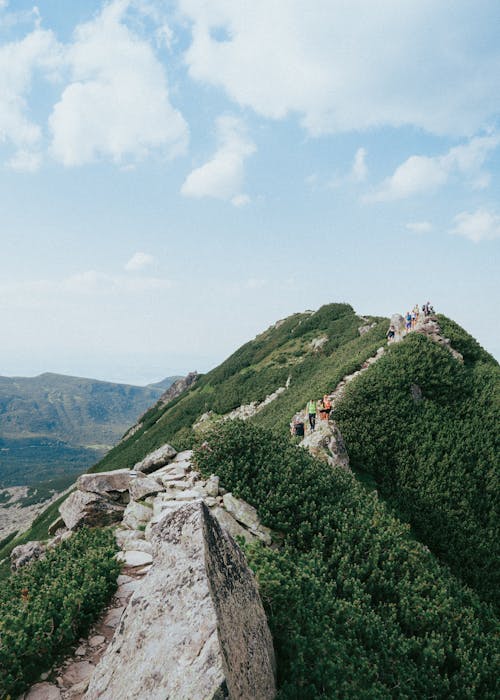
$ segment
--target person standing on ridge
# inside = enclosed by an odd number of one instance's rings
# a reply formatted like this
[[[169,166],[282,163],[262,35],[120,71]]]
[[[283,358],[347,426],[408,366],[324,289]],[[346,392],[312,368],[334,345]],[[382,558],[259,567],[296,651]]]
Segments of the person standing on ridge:
[[[308,401],[306,411],[308,415],[310,427],[312,431],[315,429],[316,417],[317,410],[315,401],[311,399]]]
[[[332,410],[332,406],[330,398],[326,393],[323,398],[323,405],[325,416],[325,420],[329,421],[331,410]]]

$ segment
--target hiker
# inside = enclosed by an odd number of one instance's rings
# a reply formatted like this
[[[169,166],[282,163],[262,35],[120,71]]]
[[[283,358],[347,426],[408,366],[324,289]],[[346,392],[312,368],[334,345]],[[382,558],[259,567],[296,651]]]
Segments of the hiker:
[[[416,325],[418,312],[418,307],[414,307],[412,311],[411,318],[411,325],[412,329],[414,329]]]
[[[408,333],[411,329],[412,318],[410,313],[408,310],[405,317],[406,325],[406,330]]]
[[[391,325],[386,335],[388,341],[393,340],[395,337],[395,330],[394,325]]]
[[[308,400],[306,411],[308,415],[310,427],[312,431],[315,429],[317,408],[315,400]]]
[[[328,421],[331,413],[332,407],[331,401],[329,396],[325,394],[323,398],[323,405],[324,409],[325,417],[324,419]]]

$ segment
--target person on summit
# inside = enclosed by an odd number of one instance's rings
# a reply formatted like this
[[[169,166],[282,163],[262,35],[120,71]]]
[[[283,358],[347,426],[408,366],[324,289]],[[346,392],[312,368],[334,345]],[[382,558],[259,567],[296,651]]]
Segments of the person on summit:
[[[317,411],[316,402],[312,399],[308,401],[306,411],[308,415],[310,427],[312,431],[314,431],[316,422],[316,415]]]
[[[406,325],[406,330],[408,333],[411,329],[412,323],[412,319],[411,314],[408,310],[405,317]]]

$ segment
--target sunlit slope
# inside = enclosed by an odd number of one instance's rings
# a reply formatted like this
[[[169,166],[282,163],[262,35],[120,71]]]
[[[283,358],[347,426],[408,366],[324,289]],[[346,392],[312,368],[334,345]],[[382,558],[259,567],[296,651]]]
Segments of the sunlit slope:
[[[221,416],[241,405],[256,401],[260,402],[290,379],[288,390],[255,418],[258,422],[272,426],[279,430],[285,430],[294,412],[303,406],[310,393],[317,396],[333,387],[345,374],[361,365],[364,360],[375,352],[385,338],[387,320],[369,318],[369,323],[377,321],[375,327],[361,337],[358,328],[367,324],[366,319],[358,317],[348,304],[331,304],[322,307],[314,313],[308,312],[294,315],[276,324],[243,346],[218,367],[202,377],[190,390],[161,409],[154,408],[145,415],[143,428],[129,439],[117,446],[96,466],[96,470],[130,467],[151,450],[169,441],[178,449],[192,446],[194,438],[192,426],[207,410]],[[314,340],[326,338],[320,349],[314,349]]]
[[[496,361],[481,348],[474,339],[453,322],[440,316],[442,330],[464,357],[464,364],[457,362],[448,351],[421,335],[413,334],[395,346],[367,372],[351,384],[336,414],[353,466],[373,476],[382,497],[390,504],[401,519],[411,524],[417,537],[423,542],[462,579],[474,587],[484,599],[499,604],[500,579],[499,572],[500,559],[498,442],[500,369]]]

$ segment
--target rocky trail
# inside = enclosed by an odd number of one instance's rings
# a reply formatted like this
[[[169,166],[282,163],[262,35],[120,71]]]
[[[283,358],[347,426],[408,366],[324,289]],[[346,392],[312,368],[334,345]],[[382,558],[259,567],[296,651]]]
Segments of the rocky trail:
[[[116,557],[124,564],[112,601],[70,657],[43,677],[18,700],[74,700],[100,698],[146,698],[139,686],[151,687],[147,697],[213,697],[202,693],[215,691],[225,683],[248,688],[241,697],[274,697],[274,659],[270,635],[252,574],[232,537],[242,537],[247,541],[259,539],[269,546],[273,543],[272,531],[262,525],[254,508],[221,488],[217,475],[204,480],[192,465],[192,451],[177,453],[169,445],[165,445],[135,465],[134,469],[83,475],[77,480],[77,488],[61,507],[61,519],[53,525],[58,528],[55,541],[70,536],[73,530],[84,524],[103,525],[117,522],[115,534],[120,551]],[[152,663],[146,659],[139,665],[141,678],[137,690],[124,689],[111,645],[122,649],[118,662],[126,665],[124,646],[134,659],[145,644],[146,630],[154,630],[154,638],[148,641],[155,650]],[[231,626],[230,639],[239,636],[239,654],[248,656],[248,669],[264,668],[251,679],[233,674],[223,665],[230,645],[225,645],[223,629]],[[16,568],[43,554],[46,545],[31,543],[12,550],[12,565]],[[213,577],[223,577],[231,572],[231,590],[237,589],[237,603],[231,595],[220,602]],[[176,554],[171,553],[178,539],[174,521],[189,531]],[[195,683],[207,675],[211,680],[202,691]],[[186,587],[186,579],[196,578],[199,590]],[[174,658],[172,644],[183,649],[182,658]],[[193,541],[199,542],[195,552],[184,551]],[[207,531],[218,544],[207,547]],[[191,683],[189,694],[184,694],[186,679]],[[182,638],[177,640],[171,631],[175,628]],[[165,686],[165,677],[178,686]],[[156,656],[163,672],[157,673]],[[222,568],[218,562],[218,554],[221,549]],[[151,613],[156,600],[157,610]],[[261,684],[252,690],[252,683]],[[174,674],[173,666],[181,670]]]

